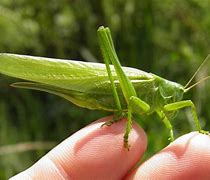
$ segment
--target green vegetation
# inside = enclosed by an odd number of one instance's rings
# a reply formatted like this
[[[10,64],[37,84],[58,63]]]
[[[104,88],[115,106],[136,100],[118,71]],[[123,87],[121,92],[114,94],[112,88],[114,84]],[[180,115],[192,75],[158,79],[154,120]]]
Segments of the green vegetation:
[[[56,1],[41,1],[21,0],[17,1],[3,0],[0,3],[0,52],[5,52],[50,57],[102,62],[96,32],[100,25],[109,26],[112,32],[118,56],[123,65],[135,67],[144,71],[151,72],[184,85],[189,79],[210,51],[210,10],[210,4],[208,0],[192,0],[186,1],[176,0],[172,1],[168,0],[145,1],[141,0],[120,0],[112,1],[108,0],[96,1],[83,0],[69,1],[64,0]],[[0,146],[29,142],[60,142],[74,132],[100,117],[107,115],[107,113],[79,108],[60,98],[46,93],[12,88],[7,85],[17,80],[1,75],[0,80]],[[5,179],[29,166],[46,153],[46,148],[33,151],[0,154],[0,179]],[[148,135],[149,144],[145,159],[167,145],[168,131],[155,115],[151,117],[136,117]],[[203,129],[210,130],[210,124],[210,81],[206,82],[191,90],[183,99],[192,99],[196,106]],[[175,137],[184,134],[193,129],[191,112],[187,109],[180,111],[172,123],[175,127]],[[198,80],[210,73],[208,64],[196,78]]]

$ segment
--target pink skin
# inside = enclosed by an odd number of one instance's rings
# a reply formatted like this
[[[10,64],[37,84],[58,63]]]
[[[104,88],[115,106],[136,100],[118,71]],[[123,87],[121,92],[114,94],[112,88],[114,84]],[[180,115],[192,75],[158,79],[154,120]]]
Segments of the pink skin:
[[[95,122],[77,132],[65,140],[53,149],[30,168],[15,176],[11,179],[56,179],[107,179],[114,180],[123,178],[128,179],[210,179],[210,137],[196,132],[190,133],[179,138],[169,145],[164,149],[143,163],[142,165],[135,169],[131,170],[144,154],[147,144],[147,138],[145,133],[142,128],[137,125],[134,121],[132,130],[129,137],[129,142],[131,146],[129,153],[123,146],[123,136],[125,127],[126,119],[114,124],[109,127],[100,127],[103,123],[111,119],[111,117],[106,117]]]

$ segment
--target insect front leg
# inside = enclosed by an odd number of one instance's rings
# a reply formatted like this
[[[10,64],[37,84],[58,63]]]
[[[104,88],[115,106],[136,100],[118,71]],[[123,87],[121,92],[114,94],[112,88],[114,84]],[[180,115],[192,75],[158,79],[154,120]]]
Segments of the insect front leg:
[[[163,111],[156,111],[160,118],[163,122],[167,129],[169,129],[170,133],[170,138],[169,139],[170,141],[174,141],[174,137],[173,128],[169,120],[166,115]]]
[[[199,131],[201,133],[205,134],[209,134],[209,132],[207,131],[202,130],[200,124],[199,120],[198,119],[197,112],[196,114],[196,109],[194,103],[190,100],[184,100],[186,101],[181,101],[165,105],[164,108],[165,111],[173,111],[181,109],[187,107],[191,107],[191,109],[195,125],[197,131]]]

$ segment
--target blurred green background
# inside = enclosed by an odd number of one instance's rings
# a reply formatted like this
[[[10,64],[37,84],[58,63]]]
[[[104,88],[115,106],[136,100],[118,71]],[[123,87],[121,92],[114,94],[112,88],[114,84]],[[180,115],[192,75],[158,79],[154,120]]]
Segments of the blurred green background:
[[[210,0],[190,0],[186,1],[180,0],[114,0],[50,0],[35,1],[31,0],[0,0],[0,52],[5,52],[50,57],[102,62],[96,34],[97,28],[101,25],[110,27],[120,60],[124,66],[131,66],[156,74],[184,85],[189,79],[204,59],[210,52]],[[93,111],[77,107],[58,97],[41,92],[11,88],[9,84],[16,81],[15,79],[0,75],[0,173],[0,179],[5,179],[27,168],[44,155],[50,148],[81,128],[93,121],[110,113]],[[148,117],[135,117],[148,134],[148,148],[145,158],[147,158],[168,144],[168,132],[156,115]],[[210,82],[207,81],[193,89],[185,95],[185,99],[191,99],[195,102],[202,126],[205,130],[210,130]],[[194,127],[189,109],[180,110],[176,118],[172,120],[176,137],[191,131]],[[40,146],[39,150],[28,151],[18,152],[18,144],[25,142],[44,142],[47,147]],[[207,64],[196,78],[197,80],[210,73]],[[6,145],[14,145],[5,151]]]

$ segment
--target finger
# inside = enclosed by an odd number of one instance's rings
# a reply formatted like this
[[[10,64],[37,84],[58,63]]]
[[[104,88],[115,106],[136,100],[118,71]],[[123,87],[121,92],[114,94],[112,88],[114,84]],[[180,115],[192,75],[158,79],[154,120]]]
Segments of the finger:
[[[104,118],[82,129],[74,134],[70,137],[65,140],[46,155],[30,168],[22,173],[14,177],[21,179],[20,177],[28,177],[36,179],[47,179],[52,178],[57,179],[61,178],[72,179],[118,179],[124,177],[129,170],[134,166],[145,151],[147,142],[145,132],[134,122],[133,127],[129,137],[129,142],[131,146],[129,151],[123,147],[123,136],[125,128],[126,118],[114,124],[109,127],[105,126],[101,127],[104,122],[110,120],[111,116],[107,118]]]
[[[200,134],[196,132],[192,132],[179,138],[167,147],[157,154],[155,155],[144,163],[137,169],[132,172],[126,179],[210,179],[210,137],[206,135]]]

